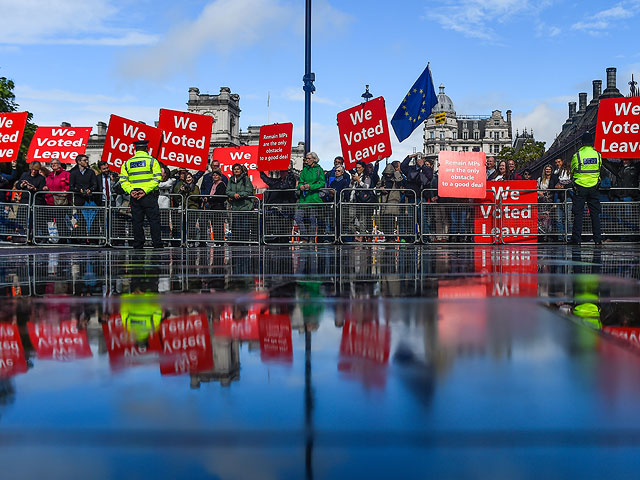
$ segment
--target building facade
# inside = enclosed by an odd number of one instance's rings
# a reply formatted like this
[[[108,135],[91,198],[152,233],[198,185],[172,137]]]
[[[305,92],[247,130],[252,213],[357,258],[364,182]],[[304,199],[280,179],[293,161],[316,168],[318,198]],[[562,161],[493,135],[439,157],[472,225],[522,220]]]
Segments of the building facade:
[[[438,101],[431,114],[424,123],[424,153],[427,158],[436,159],[440,151],[471,151],[484,152],[488,156],[497,154],[505,147],[512,145],[512,131],[511,110],[507,110],[505,119],[500,110],[494,110],[490,116],[474,115],[458,115],[455,110],[454,105],[449,96],[445,94],[445,88],[442,83],[439,88]],[[436,125],[434,115],[445,112],[446,120],[444,124]]]
[[[249,126],[245,132],[240,129],[240,95],[233,93],[229,87],[221,87],[219,94],[201,94],[198,88],[193,87],[188,90],[187,112],[212,116],[214,120],[212,129],[209,156],[211,156],[214,148],[221,147],[243,146],[258,145],[259,139],[260,126]],[[86,152],[92,164],[100,160],[106,137],[107,127],[106,122],[97,122],[95,133],[90,136]],[[304,142],[300,142],[293,146],[291,156],[294,170],[298,171],[302,169],[304,154]]]

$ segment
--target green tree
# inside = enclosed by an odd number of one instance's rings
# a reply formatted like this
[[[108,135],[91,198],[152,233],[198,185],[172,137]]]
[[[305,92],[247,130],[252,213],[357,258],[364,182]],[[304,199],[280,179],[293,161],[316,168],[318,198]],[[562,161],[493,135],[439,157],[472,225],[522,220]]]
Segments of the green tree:
[[[15,95],[13,92],[15,85],[13,81],[4,77],[0,77],[0,113],[14,112],[18,110],[19,106],[15,100]],[[18,156],[18,170],[23,171],[27,169],[26,158],[29,146],[38,125],[32,123],[33,114],[28,111],[27,121]],[[2,169],[7,169],[9,164],[6,164]]]
[[[545,142],[535,141],[532,139],[526,139],[521,148],[516,151],[513,147],[504,147],[496,157],[496,161],[514,159],[516,164],[516,168],[519,169],[525,168],[526,166],[542,157],[545,151]]]

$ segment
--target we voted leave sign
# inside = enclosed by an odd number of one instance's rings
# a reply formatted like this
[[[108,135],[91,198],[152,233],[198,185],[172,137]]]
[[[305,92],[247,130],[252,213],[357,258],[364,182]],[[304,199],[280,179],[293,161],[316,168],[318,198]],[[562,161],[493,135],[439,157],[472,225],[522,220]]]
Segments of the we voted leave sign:
[[[165,165],[189,169],[206,170],[213,123],[213,116],[162,109],[160,111],[158,128],[162,131],[162,142],[157,159]]]
[[[346,169],[352,169],[357,161],[368,163],[390,157],[392,152],[384,97],[378,97],[369,101],[336,114],[341,147]]]
[[[221,170],[227,177],[231,177],[233,165],[237,163],[246,167],[248,171],[248,175],[252,183],[255,188],[267,188],[267,186],[260,178],[257,161],[259,146],[248,146],[246,147],[221,147],[213,149],[212,160],[216,160],[220,162]]]
[[[75,163],[75,159],[78,154],[84,154],[86,150],[87,144],[92,128],[90,127],[38,127],[30,144],[27,156],[27,162],[31,163],[35,161],[44,162],[49,162],[54,159],[58,159],[63,163]]]
[[[598,110],[595,145],[595,149],[605,158],[640,158],[640,97],[600,99]]]
[[[106,162],[111,170],[119,173],[123,164],[135,154],[135,147],[132,142],[145,140],[149,142],[149,154],[154,157],[157,157],[162,134],[160,129],[115,115],[111,115],[102,154],[102,160]]]
[[[7,113],[0,113],[0,162],[10,162],[17,159],[21,142],[27,119],[28,112],[11,112]]]

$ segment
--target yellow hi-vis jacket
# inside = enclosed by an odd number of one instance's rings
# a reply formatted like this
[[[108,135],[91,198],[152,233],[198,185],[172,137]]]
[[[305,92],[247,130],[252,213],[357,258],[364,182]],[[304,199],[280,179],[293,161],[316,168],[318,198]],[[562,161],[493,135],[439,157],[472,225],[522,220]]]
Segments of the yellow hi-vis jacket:
[[[141,150],[136,152],[134,156],[125,162],[122,168],[120,177],[123,190],[128,193],[135,189],[142,189],[147,194],[157,189],[162,177],[160,166],[158,161],[152,157],[146,152]]]
[[[140,294],[123,294],[121,298],[121,319],[124,327],[134,340],[139,341],[144,341],[153,333],[159,330],[162,319],[162,311],[158,293],[149,292]]]
[[[596,186],[600,179],[600,171],[602,162],[600,153],[590,146],[584,146],[572,157],[571,166],[571,170],[574,181],[576,184],[586,188]]]

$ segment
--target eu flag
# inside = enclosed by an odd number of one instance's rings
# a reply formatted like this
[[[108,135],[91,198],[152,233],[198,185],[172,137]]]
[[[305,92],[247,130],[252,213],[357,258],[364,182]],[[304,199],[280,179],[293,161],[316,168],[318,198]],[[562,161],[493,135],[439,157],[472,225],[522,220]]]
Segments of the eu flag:
[[[430,114],[433,108],[438,102],[434,87],[429,65],[425,69],[406,95],[391,120],[391,124],[400,142],[406,139]]]

